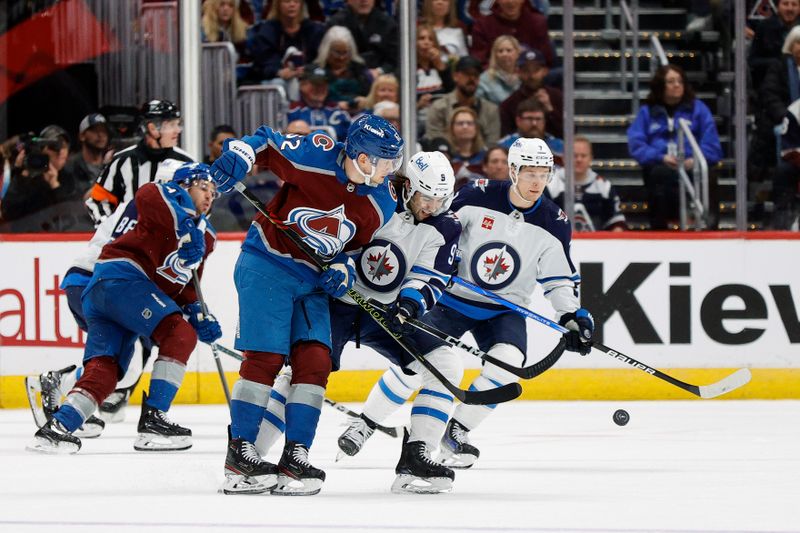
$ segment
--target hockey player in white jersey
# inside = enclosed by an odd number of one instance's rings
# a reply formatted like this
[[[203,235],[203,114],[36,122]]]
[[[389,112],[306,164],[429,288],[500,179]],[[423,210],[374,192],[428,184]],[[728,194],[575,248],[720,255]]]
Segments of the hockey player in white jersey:
[[[394,331],[413,345],[421,334],[403,322],[407,318],[420,318],[435,305],[443,293],[453,268],[461,226],[449,207],[452,200],[455,178],[449,161],[441,152],[418,152],[406,164],[406,177],[393,182],[399,199],[395,213],[363,249],[357,263],[356,290],[367,297],[391,306],[388,318]],[[453,397],[422,365],[401,349],[389,335],[348,298],[330,301],[333,369],[338,370],[343,347],[351,341],[371,347],[398,365],[391,370],[398,378],[423,386],[412,407],[410,431],[403,443],[401,457],[396,468],[397,477],[392,487],[392,491],[432,493],[450,490],[454,476],[453,471],[433,460],[430,455],[438,445],[453,407]],[[282,432],[284,425],[283,404],[288,393],[289,376],[283,376],[276,381],[255,445],[262,456]],[[353,422],[338,441],[344,454],[353,455],[375,428],[375,424],[367,415]],[[427,358],[452,382],[459,383],[463,373],[461,358],[444,348],[428,353]]]
[[[451,206],[464,228],[459,243],[462,259],[458,266],[458,275],[521,306],[530,307],[530,299],[538,281],[558,315],[559,323],[571,330],[566,336],[566,349],[589,354],[594,326],[591,314],[580,306],[578,296],[579,276],[570,258],[571,227],[564,212],[542,194],[553,173],[553,155],[543,140],[520,138],[509,149],[510,181],[481,180],[459,192]],[[525,318],[459,285],[454,285],[445,292],[436,308],[426,315],[425,321],[455,337],[471,332],[480,348],[496,358],[515,366],[525,366],[528,350]],[[457,468],[468,468],[479,456],[479,450],[469,442],[468,433],[479,425],[497,406],[460,404],[457,408],[440,443],[445,464]],[[416,382],[389,369],[372,389],[363,412],[377,423],[381,423],[411,396],[418,386]],[[474,390],[484,390],[517,381],[518,377],[487,362],[470,388]],[[418,336],[420,352],[427,353],[442,349],[444,343],[437,338]]]

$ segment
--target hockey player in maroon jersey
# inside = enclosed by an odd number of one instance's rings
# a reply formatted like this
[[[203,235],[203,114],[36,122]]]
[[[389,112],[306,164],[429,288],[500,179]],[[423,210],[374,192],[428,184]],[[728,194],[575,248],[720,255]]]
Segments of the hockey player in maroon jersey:
[[[322,273],[288,237],[260,214],[256,217],[243,244],[234,275],[239,301],[239,324],[235,347],[244,351],[245,358],[231,396],[231,438],[226,459],[224,493],[261,493],[272,489],[273,494],[309,495],[319,493],[326,474],[308,462],[308,450],[313,442],[331,366],[331,337],[328,296],[341,297],[353,284],[356,269],[352,258],[392,216],[397,201],[385,182],[385,176],[396,171],[402,162],[403,141],[391,123],[373,115],[363,115],[351,125],[345,145],[317,131],[306,136],[285,136],[263,125],[254,135],[226,142],[226,150],[211,168],[220,191],[229,192],[256,163],[275,172],[285,183],[267,208],[277,219],[294,231],[331,266]],[[293,368],[292,389],[286,404],[286,443],[278,467],[262,460],[253,445],[277,374],[287,362]]]
[[[113,390],[129,364],[135,340],[140,336],[150,337],[159,348],[159,357],[154,363],[149,394],[144,394],[135,449],[140,451],[183,450],[191,447],[191,431],[171,422],[166,415],[182,381],[186,363],[198,339],[209,344],[221,336],[221,328],[212,315],[204,315],[191,281],[193,268],[201,273],[204,260],[215,248],[216,234],[205,217],[218,193],[207,166],[200,164],[189,164],[199,171],[177,172],[172,182],[165,184],[150,183],[142,186],[128,208],[133,210],[125,220],[135,220],[135,227],[104,246],[82,298],[84,316],[89,327],[84,357],[84,371],[65,401],[46,424],[37,431],[28,450],[47,453],[77,453],[82,443],[73,434]]]

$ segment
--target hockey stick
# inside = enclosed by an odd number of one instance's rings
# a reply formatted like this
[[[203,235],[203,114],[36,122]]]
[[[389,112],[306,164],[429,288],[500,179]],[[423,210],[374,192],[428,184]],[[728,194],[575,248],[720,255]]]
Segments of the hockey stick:
[[[406,323],[441,340],[454,347],[458,347],[469,353],[478,357],[484,361],[495,365],[523,379],[531,379],[536,377],[553,366],[559,359],[565,350],[566,342],[562,337],[557,345],[548,355],[538,362],[532,365],[520,368],[509,364],[492,356],[479,348],[471,346],[431,325],[415,319],[405,319]],[[388,312],[388,307],[381,303],[370,299],[371,304],[385,313]]]
[[[336,402],[325,397],[324,402],[339,411],[353,418],[360,418],[361,415]],[[232,357],[240,362],[244,360],[244,356],[239,352],[225,347],[221,345],[217,345],[218,350]],[[394,438],[398,437],[397,429],[393,427],[387,427],[377,424],[375,429],[376,429]]]
[[[743,386],[751,380],[751,373],[749,369],[745,368],[740,369],[719,381],[708,385],[693,385],[677,379],[618,351],[612,349],[599,342],[593,342],[592,346],[612,357],[695,395],[701,398],[708,399],[717,397]],[[535,320],[563,334],[570,331],[565,327],[521,306],[517,305],[458,276],[451,276],[453,282],[469,289],[528,318]]]
[[[464,390],[453,384],[433,365],[428,361],[413,347],[404,340],[401,335],[394,334],[389,328],[382,314],[369,304],[368,299],[351,287],[346,294],[354,301],[382,327],[409,354],[418,361],[456,397],[463,403],[477,405],[497,404],[512,400],[519,396],[522,391],[518,383],[507,384],[497,388],[482,391]],[[278,220],[274,219],[260,200],[248,190],[242,182],[238,182],[234,187],[271,223],[305,253],[317,267],[324,271],[330,268],[322,259],[298,234]]]
[[[217,368],[228,407],[230,408],[231,399],[227,381],[224,373],[218,351],[218,345],[215,343],[210,343],[212,354]],[[202,292],[200,280],[196,270],[192,270],[192,277],[198,300],[201,305],[203,316],[205,318],[209,316],[208,308],[204,299]]]

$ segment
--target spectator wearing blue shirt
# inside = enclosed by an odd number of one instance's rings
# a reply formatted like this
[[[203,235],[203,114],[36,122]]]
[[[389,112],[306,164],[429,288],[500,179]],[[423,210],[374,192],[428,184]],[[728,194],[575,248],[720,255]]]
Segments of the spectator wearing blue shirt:
[[[341,141],[345,140],[351,121],[349,114],[338,106],[335,101],[329,100],[329,90],[327,73],[324,68],[313,64],[306,67],[300,77],[300,99],[292,103],[287,117],[289,122],[304,120],[312,130],[323,129],[335,139]]]
[[[669,221],[678,218],[678,166],[677,151],[679,119],[687,119],[691,124],[690,128],[697,141],[710,169],[722,159],[722,151],[716,127],[710,110],[703,102],[696,98],[693,90],[687,83],[684,71],[677,65],[667,65],[659,68],[650,83],[650,93],[627,132],[629,152],[642,168],[644,182],[648,197],[651,229],[666,229]],[[718,208],[715,172],[710,172],[709,181],[711,226],[714,226]],[[686,142],[684,168],[690,173],[695,163],[691,146]]]

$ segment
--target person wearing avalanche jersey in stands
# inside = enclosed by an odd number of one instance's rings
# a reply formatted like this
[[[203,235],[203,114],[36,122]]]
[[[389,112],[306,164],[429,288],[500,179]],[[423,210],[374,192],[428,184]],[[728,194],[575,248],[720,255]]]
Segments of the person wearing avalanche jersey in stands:
[[[118,379],[124,375],[133,353],[134,341],[141,336],[149,337],[159,348],[159,356],[154,363],[149,394],[144,393],[135,449],[140,451],[183,450],[191,447],[191,431],[171,422],[166,415],[182,381],[187,361],[198,339],[209,344],[221,337],[221,329],[214,317],[204,313],[192,282],[193,270],[201,274],[204,260],[215,248],[216,234],[205,217],[218,193],[208,170],[198,173],[176,172],[172,182],[164,184],[149,183],[140,187],[134,199],[126,208],[128,220],[136,220],[134,227],[103,247],[82,297],[83,313],[88,329],[82,374],[64,402],[45,425],[37,431],[27,450],[48,453],[77,453],[82,442],[73,434],[115,388]]]
[[[306,136],[283,135],[263,125],[253,135],[226,141],[225,152],[212,164],[212,173],[221,193],[230,192],[255,164],[270,169],[285,182],[268,207],[270,214],[300,236],[331,267],[321,272],[303,251],[261,214],[257,215],[246,236],[234,274],[239,304],[239,322],[235,347],[245,351],[239,379],[232,389],[230,439],[225,465],[225,483],[222,490],[227,494],[272,492],[276,494],[307,495],[319,493],[326,474],[308,463],[308,450],[314,439],[328,377],[331,371],[331,337],[328,296],[341,297],[352,285],[356,274],[352,255],[356,254],[391,217],[397,201],[384,179],[402,164],[403,141],[390,122],[368,113],[352,123],[344,145],[317,131]],[[293,388],[286,402],[286,442],[278,467],[263,460],[254,445],[276,377],[286,362],[293,368]]]

